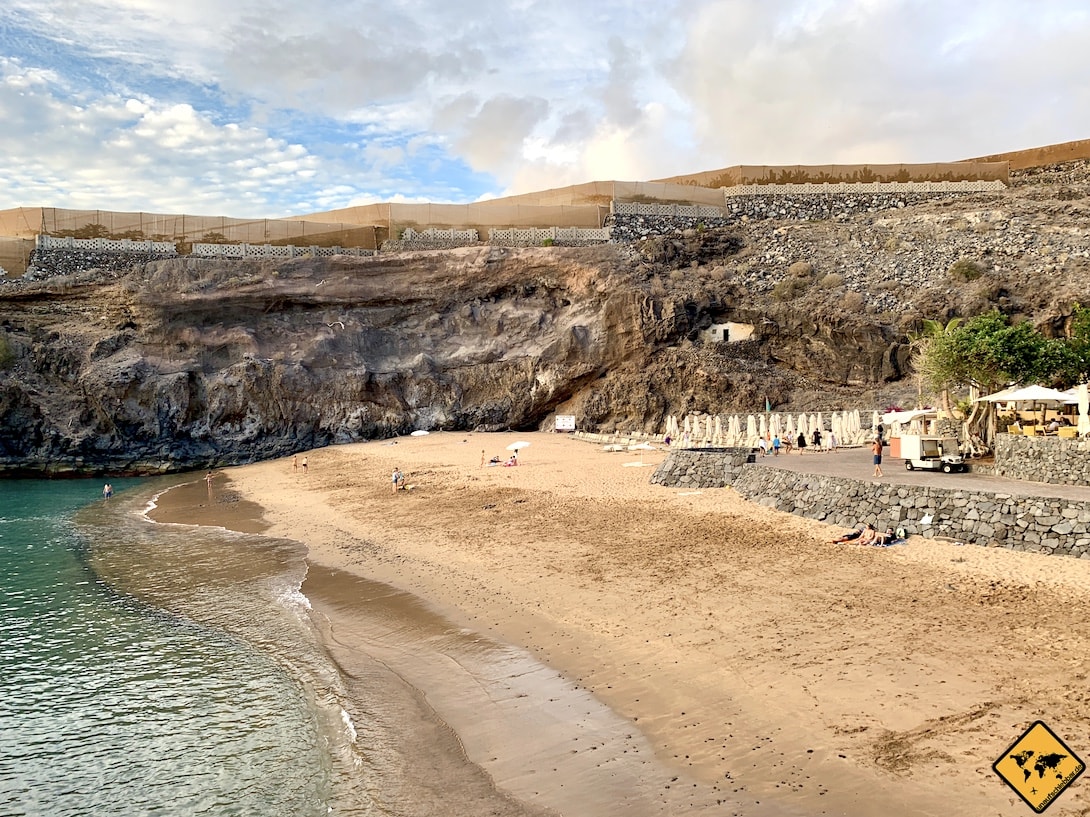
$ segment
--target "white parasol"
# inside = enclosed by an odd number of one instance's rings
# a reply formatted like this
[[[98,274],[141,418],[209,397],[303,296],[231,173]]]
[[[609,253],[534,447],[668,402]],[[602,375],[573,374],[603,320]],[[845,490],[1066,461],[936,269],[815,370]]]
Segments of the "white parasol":
[[[506,450],[513,451],[517,451],[530,446],[532,444],[527,441],[516,441],[506,446]]]
[[[426,430],[414,430],[410,436],[416,437],[427,436],[430,432]]]

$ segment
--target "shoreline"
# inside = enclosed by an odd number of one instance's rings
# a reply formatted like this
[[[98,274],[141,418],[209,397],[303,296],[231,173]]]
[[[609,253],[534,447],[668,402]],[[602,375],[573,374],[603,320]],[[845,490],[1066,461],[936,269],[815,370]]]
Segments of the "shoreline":
[[[390,585],[424,600],[459,626],[523,648],[638,730],[655,753],[654,768],[688,782],[711,813],[873,813],[895,807],[900,814],[992,814],[1017,801],[989,766],[1026,726],[1040,716],[1063,736],[1090,719],[1073,660],[1090,646],[1080,628],[1090,591],[1090,563],[916,539],[896,548],[868,549],[825,544],[835,532],[830,526],[749,504],[729,489],[684,492],[649,485],[650,468],[664,452],[608,454],[587,443],[543,433],[519,436],[532,442],[517,468],[480,468],[482,446],[490,457],[516,438],[514,434],[436,434],[389,443],[366,443],[309,451],[310,473],[292,472],[290,458],[228,470],[232,489],[263,508],[269,534],[304,542],[312,563]],[[393,495],[388,476],[394,465],[405,470],[412,490]],[[465,733],[473,718],[450,717],[436,708],[457,734]],[[1069,807],[1084,801],[1077,786],[1060,796]],[[682,804],[675,785],[652,794]],[[586,814],[623,813],[600,808]]]

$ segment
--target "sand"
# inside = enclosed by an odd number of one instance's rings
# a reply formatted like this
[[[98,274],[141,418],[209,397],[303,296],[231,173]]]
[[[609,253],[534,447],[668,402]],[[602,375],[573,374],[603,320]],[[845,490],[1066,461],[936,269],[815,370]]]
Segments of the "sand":
[[[263,508],[269,533],[306,543],[317,579],[305,592],[322,597],[322,577],[358,577],[371,609],[391,587],[451,626],[356,625],[363,613],[343,601],[319,600],[315,607],[330,616],[331,642],[380,658],[415,686],[497,788],[529,804],[570,814],[603,815],[644,813],[986,815],[1027,813],[1027,808],[990,767],[1030,723],[1041,718],[1085,760],[1090,756],[1090,694],[1084,665],[1090,646],[1085,620],[1090,591],[1090,562],[918,539],[888,549],[829,544],[838,530],[752,504],[728,489],[689,491],[651,486],[648,477],[665,452],[613,453],[560,434],[434,434],[309,451],[309,471],[293,470],[290,458],[226,471],[232,487]],[[1090,798],[1080,780],[1050,807],[1051,814],[1087,814]],[[531,441],[518,467],[481,467],[482,456],[500,455],[516,439]],[[409,490],[393,493],[389,476],[396,465],[405,472]],[[460,647],[435,646],[461,637]]]

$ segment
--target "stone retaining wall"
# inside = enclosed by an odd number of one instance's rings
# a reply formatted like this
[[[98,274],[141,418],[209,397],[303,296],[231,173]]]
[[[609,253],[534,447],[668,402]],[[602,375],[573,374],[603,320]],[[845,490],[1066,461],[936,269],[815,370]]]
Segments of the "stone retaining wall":
[[[707,488],[730,486],[747,499],[761,505],[845,528],[868,522],[883,530],[888,527],[930,538],[940,536],[967,543],[1016,550],[1090,558],[1090,503],[1047,497],[1026,497],[925,486],[907,486],[783,470],[771,467],[738,463],[738,450],[714,451],[673,451],[651,477],[651,483],[674,487]]]
[[[1090,438],[1074,439],[1054,437],[1030,437],[1001,433],[996,435],[994,473],[999,476],[1030,481],[1058,484],[1090,485]]]
[[[735,483],[747,462],[753,458],[752,448],[724,448],[720,449],[685,449],[671,452],[651,477],[651,483],[680,488],[726,487]]]

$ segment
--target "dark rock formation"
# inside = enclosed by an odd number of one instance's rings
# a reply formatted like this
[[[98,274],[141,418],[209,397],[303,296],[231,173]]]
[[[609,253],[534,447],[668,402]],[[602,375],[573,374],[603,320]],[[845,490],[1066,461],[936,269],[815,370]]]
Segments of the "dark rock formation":
[[[0,473],[157,472],[255,460],[329,443],[394,436],[417,428],[458,430],[539,428],[557,413],[574,414],[583,430],[658,431],[665,415],[760,410],[766,399],[781,411],[882,407],[916,393],[908,373],[907,333],[922,318],[947,319],[995,308],[1058,333],[1076,302],[1087,303],[1090,239],[1085,229],[1090,168],[1078,163],[1063,171],[1020,176],[1005,194],[965,196],[831,221],[762,220],[717,226],[638,221],[635,242],[594,247],[503,248],[487,246],[353,258],[223,261],[183,258],[92,266],[40,259],[40,275],[0,283]],[[730,323],[748,328],[748,339],[720,343],[707,331]],[[952,264],[967,258],[978,275],[967,281],[952,274]]]

